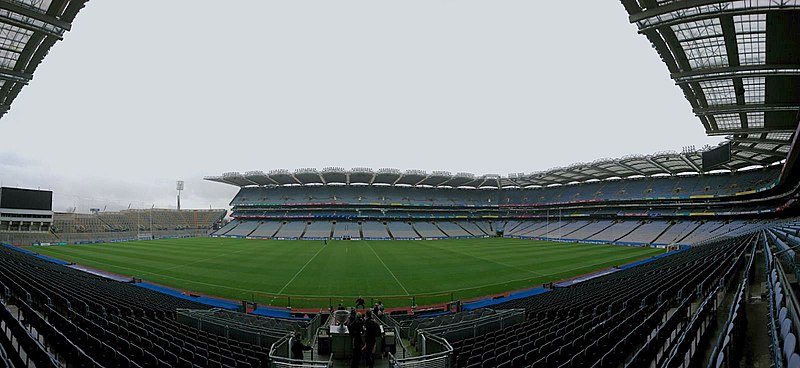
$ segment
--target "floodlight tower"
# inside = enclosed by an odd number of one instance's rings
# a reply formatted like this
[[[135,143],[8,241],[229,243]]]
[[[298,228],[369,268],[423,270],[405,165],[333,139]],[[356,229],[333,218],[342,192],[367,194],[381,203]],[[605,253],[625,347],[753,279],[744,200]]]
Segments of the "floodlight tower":
[[[180,197],[181,191],[185,190],[184,189],[184,181],[180,180],[176,182],[176,188],[178,192],[177,199],[177,210],[181,211],[180,210],[181,208]]]

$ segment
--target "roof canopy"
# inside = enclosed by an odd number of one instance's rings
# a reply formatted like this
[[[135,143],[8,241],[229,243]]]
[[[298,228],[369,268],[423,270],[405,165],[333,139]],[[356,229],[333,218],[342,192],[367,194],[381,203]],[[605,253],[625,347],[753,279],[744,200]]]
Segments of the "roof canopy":
[[[800,106],[800,12],[800,0],[740,0],[736,1],[702,0],[621,0],[640,33],[646,36],[666,64],[672,78],[680,88],[709,135],[728,135],[733,144],[733,159],[762,164],[768,164],[785,159],[789,149],[786,138],[797,129]]]
[[[547,186],[616,178],[643,177],[685,174],[701,174],[702,152],[677,153],[673,152],[663,152],[650,155],[628,156],[616,159],[600,159],[590,163],[580,163],[540,172],[526,174],[522,173],[503,176],[493,174],[477,175],[469,173],[453,173],[445,171],[434,171],[429,173],[421,170],[402,170],[387,168],[376,170],[365,168],[355,168],[348,170],[336,167],[325,168],[321,170],[308,168],[298,169],[292,172],[284,169],[272,170],[268,172],[258,171],[250,171],[245,173],[231,172],[218,176],[205,177],[206,180],[242,187],[257,186],[351,184],[380,185],[405,185],[412,186],[490,188]],[[746,167],[752,167],[755,160],[736,158],[722,167],[733,171]],[[780,144],[788,147],[788,141]]]
[[[75,16],[88,0],[0,0],[0,118],[6,113],[21,90],[33,77],[33,73],[54,44],[63,38],[64,33],[69,31]]]

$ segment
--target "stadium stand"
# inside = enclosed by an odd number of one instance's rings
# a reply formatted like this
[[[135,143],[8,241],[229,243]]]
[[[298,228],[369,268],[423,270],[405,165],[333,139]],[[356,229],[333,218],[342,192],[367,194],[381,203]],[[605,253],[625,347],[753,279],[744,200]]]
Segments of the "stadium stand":
[[[656,238],[657,238],[669,228],[670,223],[666,221],[646,221],[633,231],[618,240],[618,241],[623,242],[653,244]]]
[[[364,239],[389,239],[390,237],[385,224],[378,222],[368,221],[361,224]]]
[[[458,222],[457,224],[459,225],[472,236],[480,237],[481,236],[485,236],[489,234],[488,231],[490,230],[484,230],[477,224],[473,222]]]
[[[308,224],[302,239],[327,239],[331,237],[332,231],[332,223],[328,222],[312,222]]]
[[[359,224],[355,222],[340,221],[334,224],[334,232],[333,239],[361,239],[361,233]]]
[[[436,224],[440,230],[448,237],[454,238],[465,237],[474,237],[475,235],[465,230],[459,223],[453,222],[442,221],[438,221]]]
[[[303,234],[306,228],[306,223],[301,221],[291,221],[283,223],[280,228],[275,235],[275,238],[286,239],[299,239]]]
[[[24,356],[37,366],[61,366],[58,362],[63,362],[68,366],[100,367],[105,366],[174,366],[188,367],[193,365],[213,367],[231,366],[244,367],[268,367],[268,355],[262,347],[211,333],[177,322],[176,309],[208,309],[205,305],[177,298],[131,285],[106,279],[50,262],[4,247],[0,247],[0,287],[2,291],[3,319],[7,334],[23,351],[19,356]],[[288,330],[286,322],[272,322],[274,326]],[[28,366],[24,362],[16,361],[15,366]],[[13,307],[18,313],[8,312]],[[9,346],[4,339],[5,348]]]
[[[248,236],[262,223],[254,221],[248,221],[240,223],[235,227],[227,232],[226,234],[231,236],[235,236],[244,237]]]
[[[668,322],[654,338],[653,344],[670,336],[681,323],[686,323],[688,314],[676,313],[669,315],[670,308],[689,309],[693,298],[683,291],[699,287],[713,286],[726,275],[726,271],[742,260],[745,248],[753,239],[738,238],[696,248],[637,267],[617,272],[603,277],[535,296],[502,304],[496,308],[524,308],[530,318],[521,324],[498,330],[490,334],[451,342],[455,350],[456,365],[460,367],[486,366],[533,367],[556,367],[609,366],[624,363],[627,356],[634,354],[638,357],[637,346],[652,329],[663,321]],[[647,345],[638,349],[651,348]]]
[[[411,225],[422,238],[431,239],[441,238],[445,238],[448,236],[440,230],[434,223],[426,222],[415,222]]]
[[[409,223],[401,222],[397,221],[387,222],[388,229],[393,239],[417,239],[421,237],[412,227]]]
[[[256,237],[260,237],[269,238],[273,237],[278,230],[282,224],[280,222],[272,221],[261,221],[259,225],[249,236]]]

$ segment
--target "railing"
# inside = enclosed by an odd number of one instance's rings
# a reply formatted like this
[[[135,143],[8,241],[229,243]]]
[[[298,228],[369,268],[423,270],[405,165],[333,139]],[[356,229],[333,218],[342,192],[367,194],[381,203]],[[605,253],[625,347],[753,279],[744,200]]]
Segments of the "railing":
[[[742,260],[747,250],[745,247],[737,257],[733,267],[729,268],[718,280],[716,287],[706,294],[702,301],[695,311],[692,317],[684,327],[670,348],[665,354],[665,360],[659,366],[663,368],[672,367],[685,367],[687,363],[691,360],[696,352],[693,348],[703,336],[706,326],[712,319],[716,318],[716,299],[725,286],[732,278],[734,272],[739,269],[739,264]],[[697,291],[698,295],[703,290],[701,286],[707,283],[705,281],[698,285]],[[755,246],[755,241],[753,236],[746,241],[753,241]],[[714,275],[709,275],[705,280],[709,280]]]
[[[287,328],[277,328],[248,325],[240,321],[219,319],[208,313],[213,312],[204,310],[200,311],[184,309],[177,310],[177,321],[182,324],[208,332],[213,334],[263,347],[271,346],[286,334]],[[253,317],[249,315],[243,315],[243,316]]]
[[[398,321],[397,321],[388,314],[381,315],[381,320],[386,327],[394,331],[395,337],[395,347],[399,346],[402,350],[402,358],[406,358],[406,349],[402,342],[401,327]],[[397,351],[393,354],[399,355]]]
[[[316,339],[318,330],[322,324],[322,314],[318,313],[309,323],[306,329],[306,337],[313,345],[316,343]]]
[[[512,309],[510,310],[500,310],[493,314],[480,317],[475,319],[463,321],[445,325],[421,328],[417,330],[417,336],[414,336],[417,342],[417,346],[419,346],[420,332],[425,332],[430,335],[435,335],[450,340],[459,341],[467,338],[480,336],[486,333],[524,322],[525,318],[525,309]]]
[[[741,318],[737,319],[739,308],[743,305],[753,263],[755,258],[759,240],[763,241],[763,245],[767,245],[766,235],[763,231],[759,233],[758,240],[755,241],[750,253],[751,255],[746,267],[743,273],[743,277],[740,283],[735,296],[729,310],[727,319],[721,326],[721,330],[707,364],[707,368],[711,368],[720,366],[721,362],[725,360],[727,350],[731,340],[731,333],[733,330],[733,325],[738,323],[738,327],[743,323]]]
[[[451,365],[451,360],[453,349],[446,339],[433,335],[427,333],[423,331],[421,337],[422,344],[419,346],[421,354],[420,356],[405,358],[397,358],[391,353],[389,357],[391,366],[395,368],[449,368]]]
[[[774,271],[774,266],[773,262],[777,263],[777,261],[773,255],[768,243],[764,246],[765,262],[765,271],[767,274],[767,283],[766,281],[768,298],[768,317],[770,333],[770,341],[773,367],[778,368],[783,368],[783,364],[780,351],[780,343],[778,338],[778,334],[776,322],[774,316],[777,315],[775,296],[773,286],[773,281],[777,281],[777,271]],[[772,280],[773,272],[775,272],[776,279]]]
[[[271,347],[269,353],[270,367],[275,368],[328,368],[333,366],[331,359],[327,361],[301,360],[293,359],[290,358],[290,349],[293,338],[292,334],[288,334],[270,346]]]

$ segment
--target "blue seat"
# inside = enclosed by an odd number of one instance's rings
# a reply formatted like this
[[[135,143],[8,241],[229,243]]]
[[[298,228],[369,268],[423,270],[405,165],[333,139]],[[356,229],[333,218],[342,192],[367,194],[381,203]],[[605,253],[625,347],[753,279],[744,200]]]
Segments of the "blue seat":
[[[783,351],[784,355],[787,360],[787,362],[795,351],[797,341],[795,336],[793,333],[789,333],[784,341],[783,347]]]

